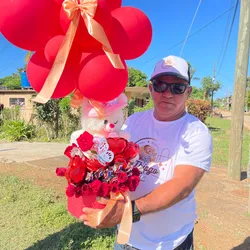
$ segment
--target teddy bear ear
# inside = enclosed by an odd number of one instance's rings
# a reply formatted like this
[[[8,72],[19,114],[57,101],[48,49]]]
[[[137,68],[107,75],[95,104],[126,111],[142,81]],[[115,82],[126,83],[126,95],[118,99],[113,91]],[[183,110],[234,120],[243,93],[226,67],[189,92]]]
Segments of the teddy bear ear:
[[[124,104],[126,107],[128,100],[127,96],[123,93],[118,97],[118,103],[120,104]]]

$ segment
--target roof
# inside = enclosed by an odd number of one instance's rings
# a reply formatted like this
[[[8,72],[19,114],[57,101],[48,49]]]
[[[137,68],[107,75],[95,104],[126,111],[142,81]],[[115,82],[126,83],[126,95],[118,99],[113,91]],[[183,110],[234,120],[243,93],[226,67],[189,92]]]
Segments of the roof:
[[[32,89],[24,89],[12,90],[6,89],[8,90],[0,89],[0,94],[5,94],[20,93],[18,94],[22,93],[26,93],[35,94],[38,93]]]

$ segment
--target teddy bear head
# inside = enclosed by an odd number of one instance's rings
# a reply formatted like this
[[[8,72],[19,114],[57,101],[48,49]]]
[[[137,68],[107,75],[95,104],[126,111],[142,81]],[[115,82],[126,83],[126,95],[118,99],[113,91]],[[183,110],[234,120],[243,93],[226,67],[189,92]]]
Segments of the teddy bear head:
[[[127,98],[125,94],[121,94],[120,96],[115,99],[111,101],[106,103],[92,102],[87,99],[83,101],[82,108],[82,117],[81,121],[82,125],[82,129],[94,135],[99,135],[107,137],[117,137],[124,122],[124,118],[125,118],[123,109],[127,104]]]

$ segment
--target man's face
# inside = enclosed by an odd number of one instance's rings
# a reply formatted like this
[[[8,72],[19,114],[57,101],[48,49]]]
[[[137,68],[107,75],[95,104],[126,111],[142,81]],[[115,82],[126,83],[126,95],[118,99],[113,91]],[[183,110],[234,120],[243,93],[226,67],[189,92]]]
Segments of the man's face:
[[[169,84],[173,83],[180,84],[185,84],[188,86],[186,90],[183,94],[172,94],[169,87],[164,93],[159,93],[154,90],[152,84],[149,85],[149,87],[154,104],[155,111],[154,112],[155,118],[162,121],[168,121],[175,120],[181,117],[183,114],[185,110],[185,103],[192,91],[192,89],[188,84],[188,82],[182,79],[178,78],[174,76],[161,76],[157,78],[156,79]]]
[[[145,145],[144,151],[148,154],[152,153],[151,152],[151,147],[147,145],[146,147]]]

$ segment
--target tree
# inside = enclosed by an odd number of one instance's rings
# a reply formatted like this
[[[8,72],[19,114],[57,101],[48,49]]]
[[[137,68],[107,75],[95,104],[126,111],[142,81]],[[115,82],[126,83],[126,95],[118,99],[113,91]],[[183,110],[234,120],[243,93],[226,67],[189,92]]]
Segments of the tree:
[[[250,89],[250,76],[248,76],[247,79],[246,85],[246,89]]]
[[[14,73],[12,76],[8,76],[0,79],[0,85],[7,87],[7,89],[13,90],[16,89],[21,89],[21,80],[20,75]]]
[[[192,80],[196,71],[196,68],[195,67],[193,68],[190,62],[187,62],[189,67],[190,76],[190,80]]]
[[[250,109],[250,90],[247,90],[246,93],[245,103],[247,104],[245,104],[246,106],[248,112]]]
[[[247,77],[246,87],[245,102],[245,106],[248,112],[250,109],[250,76]]]
[[[45,123],[48,127],[45,126],[46,131],[48,139],[50,140],[51,139],[58,138],[59,130],[59,120],[61,113],[61,111],[59,105],[60,99],[52,99],[47,102],[48,103],[42,104],[38,103],[34,103],[34,106],[36,110],[38,120],[39,120]]]
[[[192,92],[190,97],[192,98],[190,99],[203,99],[203,92],[202,88],[198,88],[194,86],[192,88]]]
[[[211,105],[213,108],[213,97],[216,91],[217,91],[222,88],[220,87],[222,86],[221,82],[217,81],[214,83],[212,78],[209,75],[208,77],[204,77],[202,80],[203,97],[204,101],[205,99],[209,99],[211,96]]]
[[[21,75],[20,77],[21,72],[25,70],[25,66],[24,68],[17,68],[17,72],[16,73],[12,73],[12,75],[10,76],[5,77],[0,79],[0,85],[7,87],[7,89],[13,90],[17,89],[21,89]]]
[[[129,68],[129,77],[127,86],[130,87],[146,87],[147,85],[147,75],[141,71],[137,69],[133,68]]]

